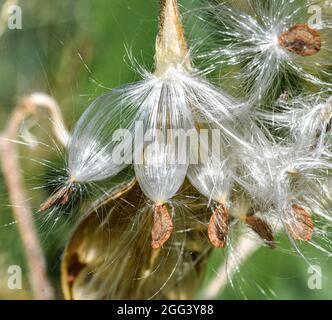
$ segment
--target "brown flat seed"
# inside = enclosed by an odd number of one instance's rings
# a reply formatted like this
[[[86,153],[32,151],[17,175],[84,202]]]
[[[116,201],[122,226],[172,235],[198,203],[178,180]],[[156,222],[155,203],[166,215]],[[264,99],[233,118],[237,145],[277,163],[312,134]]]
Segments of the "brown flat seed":
[[[151,244],[153,249],[158,249],[160,248],[167,242],[171,235],[173,230],[173,222],[171,217],[166,206],[167,205],[157,205],[154,210],[153,219],[153,225],[151,233],[152,237],[152,244]]]
[[[246,220],[247,225],[256,233],[260,236],[260,238],[264,240],[271,248],[275,248],[275,246],[273,234],[271,227],[267,222],[258,217],[252,216],[247,216],[245,222]]]
[[[63,187],[52,196],[45,201],[40,207],[39,211],[42,212],[47,210],[57,205],[63,205],[67,204],[73,191],[73,187],[71,184]]]
[[[211,243],[216,247],[220,248],[224,248],[226,244],[228,229],[229,214],[227,209],[224,204],[219,204],[215,209],[211,218],[210,221],[208,228],[208,235]]]
[[[279,45],[289,51],[297,54],[304,57],[307,56],[311,56],[317,53],[321,48],[321,37],[318,31],[312,28],[307,24],[297,24],[291,28],[287,31],[279,35]]]
[[[295,203],[292,207],[292,212],[293,214],[292,219],[293,220],[286,223],[286,227],[289,233],[294,240],[307,241],[311,240],[314,228],[313,219],[312,221],[311,215],[300,206],[296,204]]]

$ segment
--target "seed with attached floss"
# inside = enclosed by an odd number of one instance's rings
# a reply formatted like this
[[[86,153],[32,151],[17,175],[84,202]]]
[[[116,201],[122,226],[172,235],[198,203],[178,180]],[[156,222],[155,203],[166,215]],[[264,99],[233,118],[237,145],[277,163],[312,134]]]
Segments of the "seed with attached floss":
[[[70,197],[74,190],[74,188],[73,184],[68,184],[59,190],[52,196],[45,201],[40,207],[39,212],[43,212],[55,206],[60,205],[64,205],[68,203],[70,199]]]
[[[169,213],[168,208],[164,204],[162,205],[156,205],[154,209],[153,216],[153,225],[151,233],[152,239],[152,244],[151,244],[153,249],[158,249],[162,247],[169,239],[173,231],[173,223],[172,218]]]
[[[311,215],[300,206],[296,204],[295,203],[292,207],[292,220],[286,222],[286,227],[289,233],[294,240],[306,241],[310,241],[312,237],[314,226],[313,221]]]
[[[321,47],[321,37],[318,31],[310,27],[306,24],[297,24],[291,28],[287,31],[280,34],[278,39],[279,41],[279,45],[289,51],[297,54],[304,57],[313,55],[320,51]]]
[[[266,242],[271,248],[275,248],[273,233],[271,226],[265,221],[255,216],[247,216],[245,220],[246,224]]]
[[[229,214],[228,210],[225,205],[221,203],[216,207],[210,220],[209,226],[208,229],[208,235],[211,243],[216,247],[221,248],[225,248],[228,232],[228,228]]]

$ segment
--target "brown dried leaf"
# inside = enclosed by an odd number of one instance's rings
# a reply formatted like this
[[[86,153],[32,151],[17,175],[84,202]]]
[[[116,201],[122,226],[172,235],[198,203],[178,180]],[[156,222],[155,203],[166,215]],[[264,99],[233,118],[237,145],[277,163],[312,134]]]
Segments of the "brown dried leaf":
[[[152,248],[154,249],[158,249],[160,248],[167,242],[171,235],[173,230],[173,222],[171,217],[166,206],[167,205],[159,205],[155,207],[153,215],[153,219],[154,219],[151,233],[152,237]]]
[[[279,45],[289,51],[297,54],[304,57],[313,55],[320,51],[321,47],[321,37],[318,31],[312,28],[307,24],[297,24],[291,28],[287,31],[279,35]]]
[[[311,215],[300,206],[296,204],[295,203],[292,207],[292,220],[287,222],[286,225],[287,230],[294,240],[307,241],[311,240],[314,228],[313,219],[312,221]]]
[[[227,209],[224,204],[219,204],[215,209],[210,221],[208,229],[208,235],[211,243],[216,247],[220,248],[224,248],[226,244],[228,229],[229,214]]]
[[[247,216],[245,220],[247,224],[253,231],[259,235],[262,240],[272,248],[275,248],[274,238],[272,229],[270,225],[265,221],[258,217],[254,216]]]

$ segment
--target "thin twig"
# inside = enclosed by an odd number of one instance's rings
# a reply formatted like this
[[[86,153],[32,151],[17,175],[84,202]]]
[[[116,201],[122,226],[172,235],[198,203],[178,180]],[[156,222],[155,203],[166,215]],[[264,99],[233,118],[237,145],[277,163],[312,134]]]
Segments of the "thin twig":
[[[37,231],[33,218],[33,214],[27,202],[28,198],[24,186],[23,179],[20,172],[20,166],[18,160],[18,152],[17,141],[22,123],[28,117],[37,113],[41,107],[46,108],[50,113],[53,123],[53,127],[57,137],[64,145],[68,140],[69,135],[62,122],[62,117],[59,109],[54,99],[44,94],[34,94],[27,97],[23,98],[14,110],[8,124],[3,133],[0,142],[0,153],[1,165],[5,181],[9,194],[9,198],[18,227],[27,259],[29,270],[29,279],[33,294],[36,299],[53,299],[53,290],[47,277],[46,264],[40,243],[38,238]]]

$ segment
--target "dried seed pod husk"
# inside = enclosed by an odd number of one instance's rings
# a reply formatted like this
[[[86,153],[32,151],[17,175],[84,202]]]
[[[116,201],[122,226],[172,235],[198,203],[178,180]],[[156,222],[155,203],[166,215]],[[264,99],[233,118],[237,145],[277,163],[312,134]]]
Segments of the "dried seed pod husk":
[[[170,240],[166,242],[162,248],[155,250],[151,247],[151,230],[153,222],[153,209],[147,205],[139,184],[123,185],[113,190],[108,198],[100,201],[90,209],[73,234],[65,251],[62,262],[62,285],[65,298],[74,300],[85,299],[97,300],[102,299],[193,299],[200,282],[211,248],[206,235],[206,224],[209,218],[209,213],[204,203],[190,186],[184,186],[181,192],[181,199],[187,199],[184,206],[174,208],[174,232]]]
[[[256,216],[252,215],[253,216],[247,216],[245,220],[246,224],[257,234],[259,235],[262,240],[272,248],[275,248],[274,238],[272,229],[270,225],[265,221],[262,219]]]
[[[226,244],[228,232],[229,213],[227,207],[223,204],[219,204],[215,209],[211,218],[210,221],[208,229],[208,233],[210,241],[215,247],[220,248],[224,248]]]
[[[305,209],[298,205],[293,203],[292,208],[292,215],[290,220],[285,223],[287,230],[292,238],[295,240],[306,241],[310,241],[312,237],[314,228],[314,224],[311,216]]]
[[[289,51],[297,54],[304,57],[313,55],[320,51],[321,47],[321,37],[318,31],[312,28],[307,24],[296,24],[296,25],[279,35],[279,45]]]

